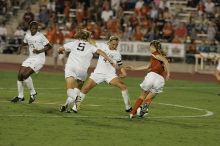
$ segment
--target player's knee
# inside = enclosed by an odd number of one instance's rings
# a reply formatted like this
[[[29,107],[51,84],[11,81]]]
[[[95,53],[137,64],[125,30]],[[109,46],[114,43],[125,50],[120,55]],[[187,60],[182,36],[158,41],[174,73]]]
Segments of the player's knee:
[[[118,86],[122,91],[127,90],[127,86],[124,84],[119,84]]]

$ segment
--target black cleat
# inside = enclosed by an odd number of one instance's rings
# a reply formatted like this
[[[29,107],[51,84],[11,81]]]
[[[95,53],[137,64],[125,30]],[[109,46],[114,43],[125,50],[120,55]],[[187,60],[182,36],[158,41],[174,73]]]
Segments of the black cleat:
[[[14,103],[25,101],[24,100],[24,98],[15,97],[10,101]]]
[[[32,104],[30,103],[34,102],[37,97],[37,93],[36,93],[32,95],[31,94],[29,100],[29,104]]]
[[[132,111],[132,107],[130,107],[130,108],[125,110],[125,112],[131,112]]]
[[[68,106],[69,105],[62,105],[59,107],[59,111],[62,112],[66,111]]]

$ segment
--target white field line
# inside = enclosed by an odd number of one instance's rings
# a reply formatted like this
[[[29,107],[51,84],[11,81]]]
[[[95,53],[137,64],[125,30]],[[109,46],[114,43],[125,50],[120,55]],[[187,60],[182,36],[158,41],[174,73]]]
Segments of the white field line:
[[[110,116],[112,115],[104,116],[85,116],[77,114],[61,115],[37,115],[17,114],[8,115],[0,114],[0,117],[33,117],[56,118],[90,118],[102,118],[119,119],[126,119],[129,117],[127,116]],[[178,118],[193,118],[206,117],[214,115],[215,114],[211,111],[204,109],[193,107],[186,106],[173,104],[163,103],[153,103],[156,104],[168,106],[171,106],[181,108],[189,109],[193,110],[202,111],[205,113],[203,114],[198,115],[184,116],[186,115],[180,116],[148,116],[147,118],[153,119]],[[36,102],[38,104],[43,104],[56,105],[60,103],[53,102],[55,103],[48,102],[50,103],[46,103]],[[86,104],[83,106],[104,106],[102,105]],[[8,101],[0,101],[1,102],[10,102]]]

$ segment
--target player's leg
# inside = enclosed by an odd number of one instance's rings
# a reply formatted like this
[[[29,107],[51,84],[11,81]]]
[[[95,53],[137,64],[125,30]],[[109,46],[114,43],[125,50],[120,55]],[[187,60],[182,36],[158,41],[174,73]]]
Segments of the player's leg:
[[[144,100],[147,96],[149,93],[149,91],[146,91],[142,89],[141,92],[141,93],[137,99],[136,100],[131,112],[130,117],[131,118],[132,118],[136,115],[138,107],[139,108],[140,107]]]
[[[79,94],[78,84],[76,79],[74,77],[70,76],[71,77],[67,77],[66,80],[67,96],[67,98],[65,104],[60,107],[60,112],[66,111],[68,106],[70,105],[68,104],[75,102],[76,99],[78,94]]]
[[[121,91],[123,99],[125,106],[125,110],[126,112],[130,112],[132,109],[130,102],[130,100],[127,87],[124,83],[119,77],[116,77],[114,78],[110,81],[111,86],[112,85],[118,87]]]
[[[26,84],[30,92],[29,104],[33,102],[34,102],[37,97],[37,91],[36,93],[33,83],[33,79],[32,81],[31,75],[35,72],[32,68],[28,67],[26,67],[24,72],[23,73],[24,81]]]
[[[24,72],[26,67],[21,66],[18,72],[17,81],[18,96],[14,97],[11,101],[12,102],[17,103],[15,102],[24,101],[24,89],[23,76],[23,72]]]
[[[81,90],[79,95],[80,101],[81,103],[85,98],[86,94],[93,88],[98,84],[92,79],[90,77],[83,86]]]
[[[139,117],[142,117],[146,115],[147,113],[148,115],[148,109],[152,101],[157,94],[158,93],[154,93],[150,92],[149,93],[144,100],[144,103],[142,107],[141,108]]]
[[[78,79],[77,81],[78,87],[79,88],[75,88],[77,91],[77,97],[75,102],[73,102],[73,106],[71,110],[73,111],[71,112],[77,113],[80,108],[81,100],[80,94],[80,90],[81,90],[84,83],[85,82]]]

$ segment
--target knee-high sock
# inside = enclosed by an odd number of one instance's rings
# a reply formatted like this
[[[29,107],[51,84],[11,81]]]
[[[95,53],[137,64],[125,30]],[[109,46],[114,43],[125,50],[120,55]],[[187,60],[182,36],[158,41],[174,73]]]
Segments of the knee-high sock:
[[[23,81],[17,81],[18,95],[19,98],[23,98],[24,96],[24,88]]]
[[[29,77],[25,80],[23,81],[25,82],[27,86],[30,91],[31,96],[32,95],[37,93],[36,92],[34,88],[33,82],[31,77]]]
[[[134,116],[137,112],[138,107],[139,108],[143,101],[143,99],[139,98],[138,99],[137,98],[134,106],[131,112]]]
[[[65,105],[67,105],[75,101],[77,96],[78,96],[79,92],[80,92],[78,88],[73,88],[75,89],[67,89],[67,93],[68,97],[65,103]]]
[[[130,104],[130,99],[128,94],[128,90],[125,90],[120,93],[122,93],[123,101],[124,99],[125,108],[128,109],[131,107]]]

